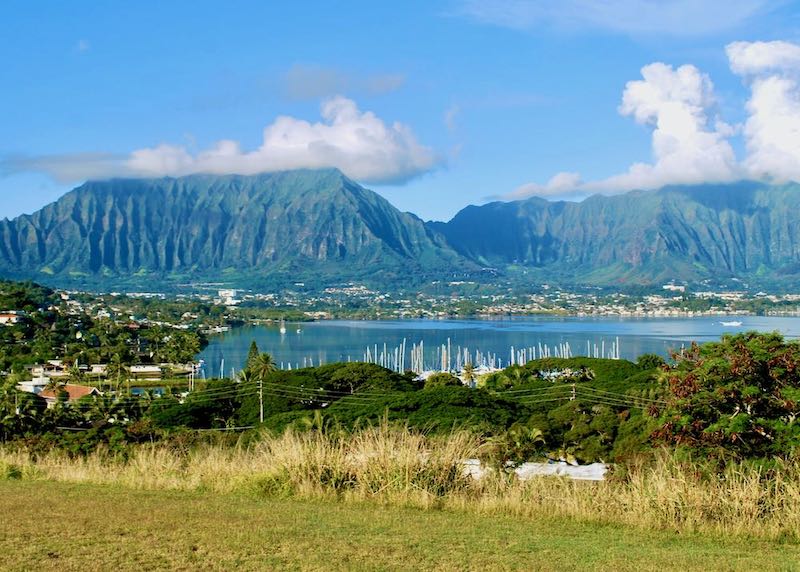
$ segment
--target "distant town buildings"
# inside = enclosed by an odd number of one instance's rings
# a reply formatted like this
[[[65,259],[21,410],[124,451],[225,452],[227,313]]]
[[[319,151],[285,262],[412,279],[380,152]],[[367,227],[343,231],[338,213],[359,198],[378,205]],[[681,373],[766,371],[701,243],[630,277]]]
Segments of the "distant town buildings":
[[[237,290],[233,289],[223,289],[218,291],[218,301],[221,305],[230,306],[234,306],[239,304],[241,302],[236,298],[237,294]]]

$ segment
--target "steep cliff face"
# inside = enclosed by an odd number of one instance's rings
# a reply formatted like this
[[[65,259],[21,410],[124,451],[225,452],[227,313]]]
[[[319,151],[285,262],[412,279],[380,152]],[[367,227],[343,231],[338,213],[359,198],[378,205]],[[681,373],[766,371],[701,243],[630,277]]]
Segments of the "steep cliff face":
[[[155,278],[207,280],[276,277],[343,281],[365,279],[397,285],[444,277],[489,266],[500,270],[529,269],[527,276],[558,278],[562,283],[614,284],[624,282],[652,283],[668,279],[697,280],[708,278],[754,277],[794,281],[800,272],[800,184],[769,186],[757,183],[664,188],[658,191],[592,197],[580,203],[550,201],[539,199],[466,207],[447,223],[425,223],[413,214],[399,212],[379,195],[356,184],[336,170],[303,170],[253,176],[195,176],[146,180],[116,180],[86,183],[34,214],[0,222],[0,274],[11,277],[45,279],[52,283],[76,277],[111,287],[133,277],[140,281]]]
[[[669,187],[653,192],[635,192],[614,196],[594,196],[580,203],[551,202],[538,198],[508,203],[492,203],[478,207],[467,207],[447,223],[434,225],[462,255],[495,265],[517,264],[540,268],[547,268],[591,282],[610,282],[625,277],[654,281],[669,278],[696,279],[714,275],[742,276],[770,273],[781,275],[795,273],[800,259],[800,185],[767,186],[759,183],[742,182],[728,185],[708,185],[689,187]]]
[[[425,263],[447,267],[458,258],[441,237],[413,215],[400,212],[377,194],[364,189],[335,170],[297,171],[248,177],[234,176],[195,176],[149,180],[119,180],[86,183],[32,215],[0,222],[0,264],[8,271],[22,270],[50,274],[76,273],[122,275],[140,272],[156,273],[187,272],[202,274],[220,270],[269,273],[290,267],[310,269],[330,263],[338,265],[342,274],[382,270]]]

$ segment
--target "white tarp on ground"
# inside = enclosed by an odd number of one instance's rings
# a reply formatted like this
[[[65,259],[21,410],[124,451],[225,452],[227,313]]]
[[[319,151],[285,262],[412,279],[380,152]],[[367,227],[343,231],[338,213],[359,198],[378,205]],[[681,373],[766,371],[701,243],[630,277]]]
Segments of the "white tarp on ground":
[[[605,475],[610,466],[603,463],[595,463],[587,465],[572,465],[565,462],[550,462],[548,463],[523,463],[513,471],[519,479],[524,480],[539,476],[559,476],[579,480],[601,481],[605,479]],[[469,459],[463,462],[465,474],[476,479],[482,478],[490,469],[481,465],[479,459]]]

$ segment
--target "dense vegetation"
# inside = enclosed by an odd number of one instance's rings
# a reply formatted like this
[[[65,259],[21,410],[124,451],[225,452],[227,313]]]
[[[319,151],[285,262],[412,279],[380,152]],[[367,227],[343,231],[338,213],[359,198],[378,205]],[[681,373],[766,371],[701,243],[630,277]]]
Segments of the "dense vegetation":
[[[103,443],[124,444],[167,437],[178,430],[266,427],[275,434],[287,430],[349,431],[383,422],[396,423],[434,435],[462,429],[487,438],[486,457],[496,463],[516,463],[532,459],[625,462],[665,443],[721,459],[792,458],[800,435],[796,421],[798,411],[800,348],[776,334],[746,334],[725,337],[720,343],[695,346],[675,356],[669,365],[657,356],[642,356],[638,362],[587,358],[545,358],[483,376],[472,389],[449,374],[438,374],[423,382],[410,373],[402,375],[372,364],[344,363],[279,372],[270,358],[253,345],[248,365],[237,380],[209,380],[184,397],[168,394],[160,398],[111,395],[88,397],[77,403],[43,411],[36,398],[16,391],[8,381],[1,392],[3,438],[65,443],[79,451]],[[86,431],[60,433],[54,427],[72,427]]]
[[[579,203],[551,202],[534,196],[528,200],[465,207],[450,222],[425,222],[392,206],[381,196],[362,187],[333,169],[278,172],[247,177],[200,175],[175,178],[88,182],[33,214],[0,221],[0,271],[5,276],[48,281],[61,286],[106,288],[146,288],[156,279],[167,289],[191,281],[211,281],[261,287],[289,287],[298,280],[316,286],[355,280],[397,290],[434,281],[473,278],[480,282],[495,282],[498,275],[528,287],[535,281],[574,285],[660,284],[671,279],[699,283],[706,279],[725,281],[746,278],[750,284],[796,285],[799,263],[796,237],[790,232],[799,197],[796,183],[772,186],[754,182],[678,187],[618,196],[597,196]]]
[[[206,341],[201,329],[231,320],[223,307],[187,300],[164,300],[112,295],[101,297],[59,293],[31,283],[0,282],[0,307],[19,311],[20,322],[0,326],[0,440],[29,443],[37,447],[62,446],[77,454],[102,445],[124,449],[131,444],[162,439],[186,430],[247,430],[264,427],[277,435],[286,430],[349,431],[386,422],[437,435],[463,429],[486,439],[485,456],[494,462],[513,464],[532,459],[625,462],[665,444],[721,460],[792,458],[800,440],[797,418],[800,413],[800,345],[775,334],[741,334],[679,352],[667,363],[656,355],[643,355],[636,361],[583,358],[548,358],[517,365],[475,379],[472,367],[466,367],[460,377],[473,382],[467,385],[451,373],[437,373],[423,380],[411,372],[399,374],[373,364],[343,363],[280,372],[269,354],[252,345],[246,368],[237,379],[198,380],[192,392],[178,394],[168,383],[165,395],[130,395],[125,382],[134,363],[178,363],[191,360]],[[47,409],[41,397],[16,390],[16,384],[30,374],[31,365],[60,357],[69,368],[65,382],[100,385],[104,394]],[[102,378],[88,374],[85,363],[107,363],[108,371]]]
[[[53,359],[61,359],[68,365],[102,363],[128,366],[132,364],[187,363],[208,343],[202,332],[200,326],[221,321],[218,307],[194,302],[157,301],[119,296],[107,302],[108,306],[98,303],[99,298],[86,295],[60,295],[52,290],[35,284],[0,281],[0,310],[21,312],[19,323],[0,326],[0,373],[15,374],[17,380],[26,367]],[[114,314],[99,311],[114,307]],[[76,377],[81,379],[81,372],[75,371]]]

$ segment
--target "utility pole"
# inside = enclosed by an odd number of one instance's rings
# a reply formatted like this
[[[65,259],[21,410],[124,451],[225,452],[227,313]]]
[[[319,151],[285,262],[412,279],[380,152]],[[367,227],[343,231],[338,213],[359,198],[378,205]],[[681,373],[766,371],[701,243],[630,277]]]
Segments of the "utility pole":
[[[260,423],[264,423],[264,415],[263,392],[263,379],[259,378],[259,415]]]
[[[571,385],[571,392],[570,401],[574,401],[576,398],[576,385],[577,384],[573,383]]]

